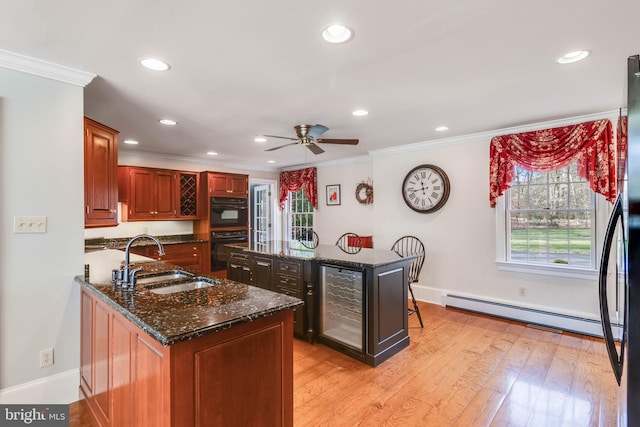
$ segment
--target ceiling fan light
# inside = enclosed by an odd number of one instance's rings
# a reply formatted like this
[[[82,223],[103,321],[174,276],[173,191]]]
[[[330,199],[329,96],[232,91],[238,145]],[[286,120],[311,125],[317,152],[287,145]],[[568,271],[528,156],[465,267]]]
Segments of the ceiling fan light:
[[[365,110],[361,109],[356,109],[358,110],[354,110],[352,113],[353,116],[365,116],[369,114],[369,112]]]
[[[268,141],[266,140],[268,139],[263,136],[256,136],[254,139],[255,142],[259,142],[260,143]]]
[[[330,43],[342,43],[347,41],[352,38],[352,31],[347,27],[340,24],[332,24],[322,29],[322,36],[324,40]]]
[[[591,51],[581,50],[579,51],[575,51],[567,53],[562,56],[558,58],[556,62],[560,64],[567,64],[576,62],[581,60],[587,57]]]
[[[144,57],[140,59],[140,63],[145,67],[152,70],[157,71],[166,71],[170,69],[170,65],[158,59]]]

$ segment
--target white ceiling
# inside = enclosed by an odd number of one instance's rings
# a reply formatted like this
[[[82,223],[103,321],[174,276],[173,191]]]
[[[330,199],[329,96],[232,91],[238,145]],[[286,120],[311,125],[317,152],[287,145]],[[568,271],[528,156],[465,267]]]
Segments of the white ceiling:
[[[640,0],[547,0],[405,0],[394,2],[363,0],[243,0],[227,1],[109,0],[0,0],[0,48],[99,75],[85,89],[85,114],[120,131],[120,140],[131,138],[141,143],[134,147],[121,145],[121,149],[200,159],[236,167],[276,170],[287,166],[361,156],[372,150],[614,110],[624,106],[627,56],[640,53]],[[359,146],[322,145],[326,152],[316,156],[301,145],[266,153],[264,149],[288,143],[280,138],[257,144],[252,138],[260,133],[295,137],[294,124],[319,124],[329,126],[325,138],[360,138]],[[341,46],[327,43],[319,37],[323,27],[337,21],[354,29],[355,37]],[[138,59],[145,56],[159,57],[172,65],[168,72],[153,72],[139,66]],[[572,50],[591,50],[588,59],[568,66],[555,63],[557,57]],[[178,121],[178,126],[170,128],[157,124],[164,116]],[[359,107],[371,112],[367,117],[353,117],[350,112]],[[446,124],[451,130],[440,134],[433,129]],[[214,160],[205,154],[208,150],[220,153]]]

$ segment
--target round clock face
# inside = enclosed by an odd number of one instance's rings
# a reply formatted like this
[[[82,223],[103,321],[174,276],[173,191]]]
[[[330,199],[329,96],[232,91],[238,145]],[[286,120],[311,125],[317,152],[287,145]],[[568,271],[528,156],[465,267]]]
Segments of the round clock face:
[[[402,185],[402,192],[405,203],[413,210],[420,213],[429,213],[434,212],[443,207],[449,197],[450,187],[449,179],[442,169],[433,165],[421,165],[412,169],[406,176]]]

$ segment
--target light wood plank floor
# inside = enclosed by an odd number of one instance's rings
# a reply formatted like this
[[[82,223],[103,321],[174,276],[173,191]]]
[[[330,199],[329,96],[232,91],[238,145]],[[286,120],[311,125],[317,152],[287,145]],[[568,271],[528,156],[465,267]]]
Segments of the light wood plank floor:
[[[416,316],[409,316],[411,345],[376,368],[372,368],[319,344],[312,345],[300,340],[294,340],[294,426],[471,426],[572,426],[615,426],[617,388],[602,340],[569,333],[557,333],[530,327],[523,324],[419,302],[426,328],[421,329]],[[73,404],[71,426],[89,426],[80,405]]]

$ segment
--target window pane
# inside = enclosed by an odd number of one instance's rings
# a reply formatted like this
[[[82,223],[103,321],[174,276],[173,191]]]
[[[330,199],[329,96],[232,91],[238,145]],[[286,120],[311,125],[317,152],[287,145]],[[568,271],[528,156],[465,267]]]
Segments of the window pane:
[[[506,260],[518,262],[550,264],[554,265],[565,264],[584,267],[593,267],[594,262],[593,233],[595,209],[593,193],[589,187],[588,182],[577,175],[577,167],[574,163],[567,167],[548,172],[530,172],[516,167],[515,176],[519,179],[512,184],[507,205],[509,240],[509,252]]]

